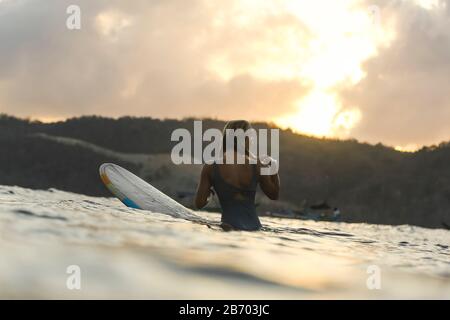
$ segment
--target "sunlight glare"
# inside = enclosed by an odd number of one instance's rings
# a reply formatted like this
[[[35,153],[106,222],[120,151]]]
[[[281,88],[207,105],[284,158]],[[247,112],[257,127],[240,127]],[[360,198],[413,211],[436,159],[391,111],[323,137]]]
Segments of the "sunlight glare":
[[[339,104],[334,96],[320,91],[315,91],[297,103],[297,113],[276,119],[276,123],[283,128],[291,128],[296,132],[314,136],[321,136],[325,137],[334,136],[345,136],[348,132],[359,120],[361,116],[359,109],[347,110],[340,112]]]
[[[355,85],[366,76],[361,63],[377,54],[378,47],[388,45],[394,38],[393,32],[387,27],[390,23],[375,18],[369,8],[354,0],[333,1],[325,0],[316,0],[312,2],[305,2],[294,0],[279,0],[267,1],[262,5],[254,0],[234,1],[229,17],[222,11],[220,16],[214,20],[214,32],[219,32],[227,25],[220,21],[232,21],[235,29],[245,33],[251,26],[256,27],[266,19],[278,21],[270,28],[258,29],[257,37],[247,37],[235,48],[231,46],[216,52],[210,56],[207,63],[209,70],[223,81],[230,81],[233,77],[244,74],[266,81],[298,81],[312,88],[305,98],[303,91],[297,98],[298,110],[289,115],[283,115],[273,121],[278,125],[291,128],[296,131],[314,135],[332,136],[338,134],[349,133],[351,128],[357,123],[361,115],[356,106],[348,112],[348,106],[340,106],[334,97],[336,88],[341,85],[350,86]],[[281,17],[279,21],[274,18]]]

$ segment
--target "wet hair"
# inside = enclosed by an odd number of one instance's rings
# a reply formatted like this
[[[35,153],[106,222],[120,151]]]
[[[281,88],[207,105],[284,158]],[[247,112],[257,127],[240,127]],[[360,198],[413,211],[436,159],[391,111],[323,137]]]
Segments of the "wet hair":
[[[245,132],[253,127],[251,125],[249,121],[243,120],[234,120],[226,123],[222,132],[223,136],[223,138],[222,147],[224,151],[227,149],[227,144],[226,146],[227,139],[228,133],[227,135],[227,130],[231,130],[235,131],[236,130],[241,129]],[[238,145],[237,137],[234,136],[234,150],[237,151]],[[245,148],[245,152],[247,155],[249,151],[248,149],[247,142]]]

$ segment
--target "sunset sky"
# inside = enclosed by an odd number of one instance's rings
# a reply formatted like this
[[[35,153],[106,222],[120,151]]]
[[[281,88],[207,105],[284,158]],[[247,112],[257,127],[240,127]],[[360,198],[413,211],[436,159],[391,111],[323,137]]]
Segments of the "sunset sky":
[[[125,115],[170,118],[181,118],[189,116],[270,121],[309,135],[356,139],[373,143],[380,142],[405,150],[450,140],[450,1],[428,0],[347,0],[118,0],[0,0],[0,113],[49,121],[75,116],[95,114],[116,117]],[[73,3],[81,8],[81,30],[69,30],[66,26],[66,8]]]

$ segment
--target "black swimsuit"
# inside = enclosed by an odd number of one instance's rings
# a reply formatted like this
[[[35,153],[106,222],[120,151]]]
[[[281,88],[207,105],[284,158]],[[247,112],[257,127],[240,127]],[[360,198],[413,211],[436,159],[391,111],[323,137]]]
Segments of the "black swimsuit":
[[[212,184],[218,196],[222,210],[222,222],[229,225],[233,228],[239,230],[246,230],[251,231],[258,230],[262,227],[256,212],[255,199],[256,189],[258,181],[256,165],[252,165],[253,169],[253,175],[252,180],[249,186],[245,188],[236,187],[226,182],[221,175],[217,164],[213,164]]]

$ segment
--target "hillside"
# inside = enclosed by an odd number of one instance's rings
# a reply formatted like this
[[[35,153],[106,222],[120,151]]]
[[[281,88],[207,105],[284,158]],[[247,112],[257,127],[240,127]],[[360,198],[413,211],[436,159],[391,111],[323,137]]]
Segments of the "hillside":
[[[345,221],[391,224],[412,224],[430,227],[441,227],[443,222],[450,223],[450,149],[448,144],[423,149],[415,153],[402,153],[381,145],[369,145],[352,140],[344,141],[306,137],[284,129],[280,134],[280,173],[282,184],[281,207],[298,208],[325,201],[341,209]],[[186,128],[192,130],[192,119],[180,120],[165,120],[125,117],[118,120],[99,117],[84,117],[48,124],[5,116],[0,116],[0,184],[20,186],[41,189],[52,188],[99,196],[109,195],[99,182],[97,170],[100,163],[110,161],[124,166],[140,175],[173,196],[182,196],[194,192],[199,166],[176,166],[169,161],[169,153],[173,145],[170,141],[170,133],[177,128]],[[224,122],[215,120],[204,120],[204,129],[213,127],[222,129]],[[260,199],[260,211],[270,207],[271,203]],[[260,123],[255,127],[266,127],[271,125]]]

